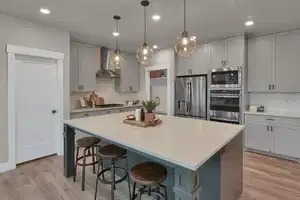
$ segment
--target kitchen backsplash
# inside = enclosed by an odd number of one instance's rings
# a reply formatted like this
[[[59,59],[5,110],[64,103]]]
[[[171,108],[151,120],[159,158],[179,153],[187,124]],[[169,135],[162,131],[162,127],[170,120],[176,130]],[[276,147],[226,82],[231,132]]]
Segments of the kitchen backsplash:
[[[117,103],[124,104],[126,100],[139,100],[143,97],[142,92],[134,93],[129,92],[127,93],[121,93],[115,92],[115,88],[114,80],[112,79],[97,79],[97,83],[95,93],[104,98],[105,103]],[[71,102],[72,108],[80,108],[79,98],[85,95],[87,96],[90,92],[84,93],[80,92],[78,93],[72,93],[71,96]]]
[[[300,93],[250,93],[250,104],[253,105],[261,105],[265,106],[265,110],[268,111],[281,111],[296,112],[300,112]]]

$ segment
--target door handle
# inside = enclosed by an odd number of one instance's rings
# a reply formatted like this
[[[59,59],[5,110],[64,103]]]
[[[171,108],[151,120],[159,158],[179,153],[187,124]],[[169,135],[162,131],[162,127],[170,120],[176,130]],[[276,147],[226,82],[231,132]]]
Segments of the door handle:
[[[57,110],[52,110],[52,114],[56,114],[57,112]]]

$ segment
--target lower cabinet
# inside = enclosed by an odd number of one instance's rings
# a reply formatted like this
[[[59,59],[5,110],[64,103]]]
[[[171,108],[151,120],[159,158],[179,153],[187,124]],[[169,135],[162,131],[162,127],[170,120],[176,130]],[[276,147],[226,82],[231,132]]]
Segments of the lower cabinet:
[[[287,127],[273,126],[274,140],[274,147],[273,151],[278,154],[297,158],[300,158],[300,129],[298,128],[291,128]]]
[[[272,150],[273,146],[273,136],[272,132],[269,131],[268,126],[267,124],[261,124],[247,123],[246,128],[246,147],[259,150],[266,151],[268,152]]]
[[[250,120],[246,115],[246,136],[245,147],[261,151],[273,153],[280,155],[285,156],[296,158],[300,158],[300,146],[299,148],[300,140],[300,119],[298,120],[291,118],[274,117],[266,116],[265,117],[259,116],[256,118],[252,115]]]

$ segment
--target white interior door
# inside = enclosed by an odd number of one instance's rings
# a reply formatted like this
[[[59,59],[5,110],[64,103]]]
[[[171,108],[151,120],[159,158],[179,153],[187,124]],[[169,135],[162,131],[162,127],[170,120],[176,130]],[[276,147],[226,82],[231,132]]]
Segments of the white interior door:
[[[58,71],[56,61],[48,59],[41,59],[25,57],[23,59],[15,61],[13,65],[14,79],[15,128],[16,136],[16,163],[20,163],[56,153],[55,148],[55,138],[57,127],[60,124],[58,114],[53,114],[51,110],[56,110],[60,113],[59,100],[60,102],[59,89]]]

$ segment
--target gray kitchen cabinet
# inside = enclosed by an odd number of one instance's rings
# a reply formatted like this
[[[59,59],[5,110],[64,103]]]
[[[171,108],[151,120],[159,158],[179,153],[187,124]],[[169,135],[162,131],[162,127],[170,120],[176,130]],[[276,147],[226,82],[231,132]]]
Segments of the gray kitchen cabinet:
[[[275,36],[276,42],[276,51],[275,60],[276,58],[275,67],[276,72],[275,75],[275,88],[274,88],[276,92],[300,92],[300,81],[299,77],[300,71],[300,58],[299,54],[300,50],[300,32],[299,31],[295,32],[290,32],[278,35]]]
[[[246,147],[258,150],[269,152],[272,150],[273,146],[273,134],[267,130],[270,128],[268,124],[254,123],[249,122],[249,123],[246,124]]]
[[[229,39],[214,42],[210,43],[210,70],[213,69],[220,68],[224,66],[232,67],[243,66],[244,66],[245,46],[245,37],[243,36],[236,36],[238,37],[227,38]]]
[[[226,44],[227,50],[226,48],[227,56],[227,60],[226,65],[232,67],[242,66],[244,65],[245,49],[245,37],[243,36],[240,36],[236,37],[230,38],[226,40]]]
[[[100,68],[100,50],[99,48],[84,44],[73,42],[71,44],[70,65],[71,77],[71,90],[74,91],[94,91],[95,89],[96,83],[96,79],[95,74],[96,68]]]
[[[295,118],[281,117],[266,116],[250,115],[246,115],[246,147],[248,148],[267,152],[284,156],[296,158],[300,158],[299,144],[300,142],[300,119]]]
[[[272,88],[273,80],[273,63],[274,54],[273,56],[274,42],[274,37],[270,36],[264,36],[256,38],[250,39],[248,42],[248,92],[273,92]]]
[[[272,130],[274,134],[274,153],[282,155],[296,158],[300,158],[300,152],[299,148],[300,140],[300,128],[297,128],[285,126],[274,125],[273,127],[272,125]]]
[[[224,40],[220,40],[222,41],[218,41],[210,43],[210,70],[212,69],[221,68],[224,64],[225,59],[226,61],[226,41]]]
[[[115,78],[115,87],[116,91],[121,92],[136,92],[140,90],[140,68],[138,60],[137,60],[135,55],[126,55],[125,57],[124,55],[124,59],[123,66],[122,64],[120,71],[119,69],[120,77],[121,78]]]
[[[191,75],[208,74],[208,69],[210,65],[209,50],[209,44],[203,44],[197,46],[194,53],[191,56],[187,57],[176,56],[176,75],[178,76]]]

